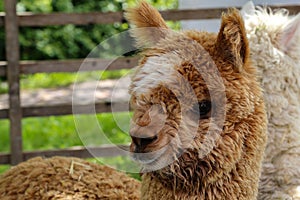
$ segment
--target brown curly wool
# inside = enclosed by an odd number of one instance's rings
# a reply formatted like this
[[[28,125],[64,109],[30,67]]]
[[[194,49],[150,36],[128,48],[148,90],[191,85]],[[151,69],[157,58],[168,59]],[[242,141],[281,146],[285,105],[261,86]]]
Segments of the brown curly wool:
[[[55,157],[44,159],[40,157],[37,157],[22,163],[12,168],[2,175],[0,177],[0,200],[10,200],[14,199],[31,200],[36,199],[41,200],[52,199],[61,200],[72,199],[76,200],[89,199],[107,199],[111,200],[116,199],[139,199],[140,193],[139,191],[140,185],[139,181],[129,177],[127,175],[105,166],[95,164],[81,159],[70,157]]]
[[[133,158],[142,165],[142,188],[141,196],[143,200],[155,199],[172,200],[176,199],[181,200],[257,200],[258,184],[262,160],[266,142],[266,133],[267,123],[262,91],[258,81],[256,69],[251,63],[249,46],[243,21],[237,9],[231,9],[222,15],[219,34],[193,31],[193,30],[176,32],[169,30],[159,12],[142,0],[137,7],[127,10],[125,17],[134,28],[130,29],[138,47],[145,47],[139,65],[132,77],[130,89],[131,105],[134,111],[130,131],[132,138],[130,149],[134,154]]]

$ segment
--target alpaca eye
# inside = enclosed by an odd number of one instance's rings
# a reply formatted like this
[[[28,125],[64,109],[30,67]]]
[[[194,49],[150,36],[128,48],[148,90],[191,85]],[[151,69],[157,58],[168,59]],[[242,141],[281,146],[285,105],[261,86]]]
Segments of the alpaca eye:
[[[204,119],[209,117],[208,114],[210,113],[211,109],[211,102],[207,100],[202,100],[204,101],[201,101],[197,103],[193,106],[193,112],[198,114],[200,119]]]

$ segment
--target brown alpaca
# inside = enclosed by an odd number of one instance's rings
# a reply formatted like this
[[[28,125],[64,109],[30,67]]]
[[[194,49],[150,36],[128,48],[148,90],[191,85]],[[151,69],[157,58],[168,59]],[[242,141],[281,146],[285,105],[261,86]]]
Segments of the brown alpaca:
[[[86,199],[91,200],[107,199],[112,200],[117,200],[121,199],[126,200],[138,200],[140,195],[140,182],[130,177],[125,174],[112,169],[106,166],[100,165],[77,158],[69,157],[57,157],[45,158],[37,157],[21,163],[13,167],[0,176],[0,200],[48,200],[52,199],[59,200],[82,200]]]
[[[131,150],[135,159],[142,164],[142,199],[197,199],[252,200],[256,199],[262,159],[266,141],[266,117],[261,89],[257,81],[256,72],[250,61],[248,43],[245,32],[243,21],[237,10],[233,9],[223,16],[220,30],[218,34],[204,32],[188,31],[176,33],[170,31],[159,13],[143,0],[136,8],[129,9],[126,15],[127,20],[137,28],[131,30],[138,47],[145,48],[142,59],[132,79],[130,90],[132,97],[131,103],[134,110],[133,123],[130,132],[132,139]]]

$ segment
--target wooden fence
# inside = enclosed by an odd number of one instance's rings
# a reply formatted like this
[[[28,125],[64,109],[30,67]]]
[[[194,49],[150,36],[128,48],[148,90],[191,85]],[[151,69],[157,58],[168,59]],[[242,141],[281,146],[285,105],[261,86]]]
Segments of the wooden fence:
[[[20,75],[25,74],[31,74],[43,72],[47,73],[56,72],[78,72],[79,68],[83,61],[82,59],[74,60],[31,61],[20,61],[18,35],[19,37],[19,27],[38,27],[54,25],[64,25],[68,24],[81,25],[120,23],[125,23],[122,12],[97,13],[60,13],[44,14],[22,13],[16,13],[16,4],[17,0],[5,0],[5,14],[0,14],[0,26],[5,26],[6,58],[7,61],[0,62],[0,76],[7,78],[9,89],[9,108],[0,110],[0,119],[8,118],[10,122],[10,140],[11,152],[8,154],[0,153],[0,164],[10,164],[14,165],[24,160],[37,156],[49,156],[58,155],[62,156],[91,157],[90,150],[94,155],[108,157],[116,156],[123,153],[118,148],[125,149],[129,147],[120,145],[119,147],[112,146],[90,147],[89,151],[85,148],[74,148],[59,150],[36,151],[30,152],[23,152],[22,147],[22,128],[21,124],[22,118],[28,117],[72,114],[72,105],[65,105],[25,107],[21,107],[20,96]],[[227,8],[221,8],[217,9],[170,10],[161,12],[162,16],[167,20],[177,21],[178,20],[205,19],[218,19]],[[130,68],[137,64],[137,58],[122,58],[111,64],[108,69],[111,70]],[[105,67],[109,61],[104,59],[88,60],[86,70],[95,70],[95,65]],[[107,112],[111,112],[111,103],[96,103],[95,107],[96,113]],[[283,6],[293,14],[300,12],[300,5]],[[84,114],[86,105],[80,108]]]

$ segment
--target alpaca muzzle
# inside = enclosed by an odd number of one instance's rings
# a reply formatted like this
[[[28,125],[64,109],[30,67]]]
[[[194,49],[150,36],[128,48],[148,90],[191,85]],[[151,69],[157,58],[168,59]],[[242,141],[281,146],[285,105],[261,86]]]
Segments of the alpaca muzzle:
[[[144,137],[142,138],[131,136],[132,140],[132,145],[131,143],[132,150],[131,148],[132,152],[139,153],[144,153],[147,146],[154,143],[158,138],[158,137],[156,134],[155,136],[149,137]]]

